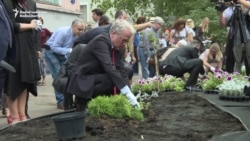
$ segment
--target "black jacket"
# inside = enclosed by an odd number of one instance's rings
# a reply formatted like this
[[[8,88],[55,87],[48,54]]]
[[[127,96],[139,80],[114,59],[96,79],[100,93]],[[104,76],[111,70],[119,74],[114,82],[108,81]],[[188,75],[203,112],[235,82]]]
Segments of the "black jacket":
[[[90,98],[94,92],[95,79],[98,74],[103,74],[107,75],[107,78],[111,79],[111,82],[119,89],[123,88],[127,83],[127,82],[122,75],[123,74],[122,72],[124,68],[124,65],[122,59],[122,54],[124,54],[120,51],[115,51],[115,64],[116,65],[112,64],[112,47],[110,39],[109,34],[104,34],[106,35],[100,35],[95,38],[88,43],[86,47],[82,50],[77,61],[77,62],[70,75],[68,84],[67,88],[67,92],[73,94],[80,96],[84,95],[84,97]]]
[[[177,48],[171,52],[165,60],[161,62],[161,66],[172,66],[180,70],[184,69],[183,68],[183,64],[184,64],[186,60],[197,58],[199,58],[198,53],[198,49],[194,47],[188,46],[184,46],[186,47],[181,47]]]

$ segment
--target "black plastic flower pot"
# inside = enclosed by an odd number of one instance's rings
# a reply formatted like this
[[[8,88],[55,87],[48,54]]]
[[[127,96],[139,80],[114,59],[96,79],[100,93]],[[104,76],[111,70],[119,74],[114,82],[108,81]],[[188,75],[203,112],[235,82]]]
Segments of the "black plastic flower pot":
[[[59,140],[63,140],[80,139],[84,137],[85,133],[85,113],[83,112],[74,112],[70,113],[62,114],[51,117],[53,120],[55,124],[56,129],[59,139]]]

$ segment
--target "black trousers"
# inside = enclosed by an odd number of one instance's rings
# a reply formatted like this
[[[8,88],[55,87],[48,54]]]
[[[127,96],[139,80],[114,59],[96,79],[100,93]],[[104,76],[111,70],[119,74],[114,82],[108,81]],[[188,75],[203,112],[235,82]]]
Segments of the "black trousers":
[[[64,104],[63,102],[64,106],[64,110],[69,110],[75,108],[75,105],[73,104],[75,104],[73,99],[73,95],[69,93],[65,92],[64,94],[63,92],[64,98]]]
[[[189,72],[190,74],[190,75],[186,83],[186,86],[192,86],[196,84],[197,82],[197,80],[200,72],[202,75],[204,72],[203,64],[202,60],[197,58],[198,59],[192,59],[188,60],[183,64],[183,68],[182,70],[178,69],[174,66],[168,66],[162,69],[162,72],[166,74],[172,75],[178,77],[183,77],[184,73]]]
[[[100,75],[96,77],[95,81],[94,92],[92,96],[92,98],[94,98],[101,95],[112,95],[114,90],[114,86],[110,79],[109,80],[106,76],[102,75],[104,76],[100,76]],[[87,109],[87,103],[92,99],[85,98],[78,96],[77,95],[75,100],[76,106],[76,111],[85,111],[86,107]],[[118,89],[117,92],[119,93]]]
[[[97,74],[95,77],[94,92],[92,96],[92,98],[94,98],[100,95],[112,95],[114,90],[114,85],[111,80],[111,78],[110,80],[106,74]],[[92,100],[89,98],[85,98],[81,96],[77,96],[76,94],[75,104],[76,102],[76,111],[85,111],[85,110],[87,106],[88,101]]]

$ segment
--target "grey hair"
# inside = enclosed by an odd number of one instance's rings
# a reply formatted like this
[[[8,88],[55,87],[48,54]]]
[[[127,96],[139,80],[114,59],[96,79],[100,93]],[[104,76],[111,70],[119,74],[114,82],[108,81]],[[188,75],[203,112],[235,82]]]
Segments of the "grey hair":
[[[119,34],[121,34],[125,29],[129,29],[129,30],[132,36],[133,35],[135,34],[135,30],[133,26],[128,21],[121,19],[117,19],[112,25],[110,29],[110,32],[115,32]]]
[[[75,21],[74,19],[71,25],[72,26],[74,26],[78,24],[79,23],[84,24],[84,22],[83,21],[79,19],[75,19]]]
[[[163,19],[160,17],[158,16],[154,18],[153,22],[156,23],[163,25],[165,23]]]

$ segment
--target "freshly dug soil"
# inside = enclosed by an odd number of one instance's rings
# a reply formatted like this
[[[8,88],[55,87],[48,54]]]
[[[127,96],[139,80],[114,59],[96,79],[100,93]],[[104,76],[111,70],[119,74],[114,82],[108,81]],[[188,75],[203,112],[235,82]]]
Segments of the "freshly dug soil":
[[[86,137],[77,140],[90,141],[206,141],[210,139],[214,136],[236,131],[245,131],[244,127],[238,119],[227,113],[222,111],[201,97],[194,93],[165,92],[160,94],[160,97],[151,99],[151,107],[147,110],[143,111],[145,115],[145,122],[137,121],[126,119],[114,119],[107,116],[98,119],[87,116],[85,119],[86,129]],[[0,140],[3,141],[7,140],[10,141],[56,141],[58,138],[53,120],[49,117],[40,117],[42,118],[33,119],[26,122],[20,123],[12,127],[7,128],[0,131]]]

